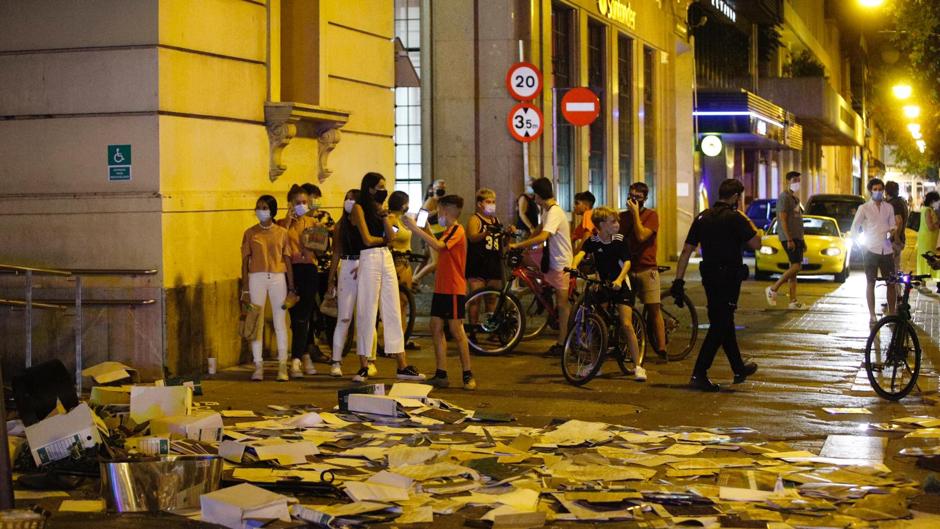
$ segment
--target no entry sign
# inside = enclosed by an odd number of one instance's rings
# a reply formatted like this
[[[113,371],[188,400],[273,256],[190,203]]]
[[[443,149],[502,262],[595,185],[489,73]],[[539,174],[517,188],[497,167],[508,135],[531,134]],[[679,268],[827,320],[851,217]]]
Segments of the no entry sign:
[[[541,112],[534,106],[528,103],[523,102],[516,105],[509,111],[507,118],[507,125],[510,133],[516,140],[526,143],[533,141],[539,137],[542,132],[543,124],[543,118]]]
[[[520,101],[529,101],[537,97],[542,87],[542,75],[538,68],[532,64],[527,62],[520,62],[515,64],[508,70],[506,78],[506,86],[513,98]]]
[[[562,99],[561,104],[562,114],[567,121],[577,126],[582,126],[591,124],[598,116],[600,112],[600,102],[598,98],[590,89],[582,87],[578,87],[569,90]]]

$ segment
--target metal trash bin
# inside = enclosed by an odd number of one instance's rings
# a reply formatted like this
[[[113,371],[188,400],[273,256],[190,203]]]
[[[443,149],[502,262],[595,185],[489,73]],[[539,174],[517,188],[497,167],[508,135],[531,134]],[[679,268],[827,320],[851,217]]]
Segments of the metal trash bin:
[[[166,456],[141,460],[101,462],[101,494],[106,500],[109,511],[124,512],[147,512],[172,511],[200,507],[200,495],[217,490],[220,486],[223,465],[222,458],[215,456]]]

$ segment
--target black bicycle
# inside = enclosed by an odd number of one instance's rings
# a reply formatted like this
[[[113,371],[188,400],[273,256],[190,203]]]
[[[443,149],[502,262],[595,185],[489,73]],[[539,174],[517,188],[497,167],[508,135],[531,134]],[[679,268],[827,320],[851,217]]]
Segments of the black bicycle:
[[[579,386],[585,384],[597,375],[607,356],[612,356],[616,361],[622,373],[628,375],[635,371],[630,366],[633,362],[628,346],[628,341],[615,308],[608,303],[615,289],[610,282],[602,281],[574,269],[566,269],[572,276],[583,279],[586,284],[584,290],[573,308],[562,357],[562,372],[568,383]],[[644,353],[645,327],[637,310],[632,310],[632,322],[639,348],[639,363],[642,364]],[[609,345],[609,339],[614,342]]]
[[[897,401],[908,395],[916,386],[921,366],[921,348],[915,327],[912,322],[910,302],[911,289],[932,276],[898,272],[890,277],[877,279],[889,283],[893,283],[903,288],[903,295],[897,306],[896,314],[883,317],[873,325],[866,344],[865,355],[865,367],[868,378],[874,390],[879,396],[888,400]],[[933,267],[940,267],[940,258],[930,252],[923,255]]]
[[[672,296],[668,287],[661,289],[661,299],[660,310],[664,324],[666,344],[663,348],[667,353],[668,361],[679,361],[688,356],[697,343],[699,321],[696,308],[686,293],[681,300]],[[656,335],[655,330],[650,323],[648,306],[644,305],[642,313],[642,317],[648,337],[647,342],[651,348],[655,347]],[[662,273],[670,270],[669,266],[658,266],[658,272]],[[673,299],[673,305],[666,306],[665,300],[668,296]]]

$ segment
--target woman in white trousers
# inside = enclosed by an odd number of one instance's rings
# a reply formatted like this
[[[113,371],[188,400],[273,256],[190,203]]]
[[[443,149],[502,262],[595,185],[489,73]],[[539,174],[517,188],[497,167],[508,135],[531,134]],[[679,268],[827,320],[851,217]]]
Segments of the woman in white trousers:
[[[259,222],[245,231],[241,245],[242,263],[241,285],[242,299],[248,298],[252,304],[260,306],[263,314],[266,301],[270,299],[277,344],[278,364],[277,381],[288,381],[287,357],[288,351],[288,337],[286,321],[286,311],[283,306],[288,292],[294,292],[293,278],[287,230],[272,221],[277,212],[277,202],[273,196],[263,195],[257,200],[255,212]],[[250,344],[255,368],[250,380],[259,381],[263,380],[263,368],[262,347],[263,325]]]
[[[352,224],[361,237],[363,245],[359,259],[356,311],[357,349],[363,348],[363,344],[371,344],[375,338],[376,322],[380,306],[384,330],[385,353],[389,355],[395,355],[398,363],[397,378],[404,380],[425,380],[425,376],[407,363],[404,345],[398,289],[398,280],[393,260],[388,245],[392,237],[393,231],[388,218],[388,211],[381,207],[388,194],[383,176],[371,171],[362,178],[359,197],[350,214]],[[354,378],[355,382],[365,382],[369,376],[368,368],[361,368]]]

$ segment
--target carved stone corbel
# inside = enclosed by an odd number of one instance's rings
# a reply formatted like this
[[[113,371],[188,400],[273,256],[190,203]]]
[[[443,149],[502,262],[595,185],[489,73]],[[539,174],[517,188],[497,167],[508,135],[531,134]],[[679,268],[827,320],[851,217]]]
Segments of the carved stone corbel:
[[[333,171],[327,167],[328,158],[330,154],[335,148],[341,139],[341,134],[339,128],[330,127],[320,133],[318,140],[318,156],[319,164],[318,179],[321,184],[332,175]]]
[[[299,136],[318,140],[317,158],[318,166],[318,178],[321,183],[333,173],[327,166],[328,155],[334,150],[341,137],[339,130],[348,120],[350,112],[293,102],[266,102],[265,107],[265,123],[269,138],[270,153],[269,178],[273,182],[286,171],[287,167],[282,161],[282,153],[294,137]]]

